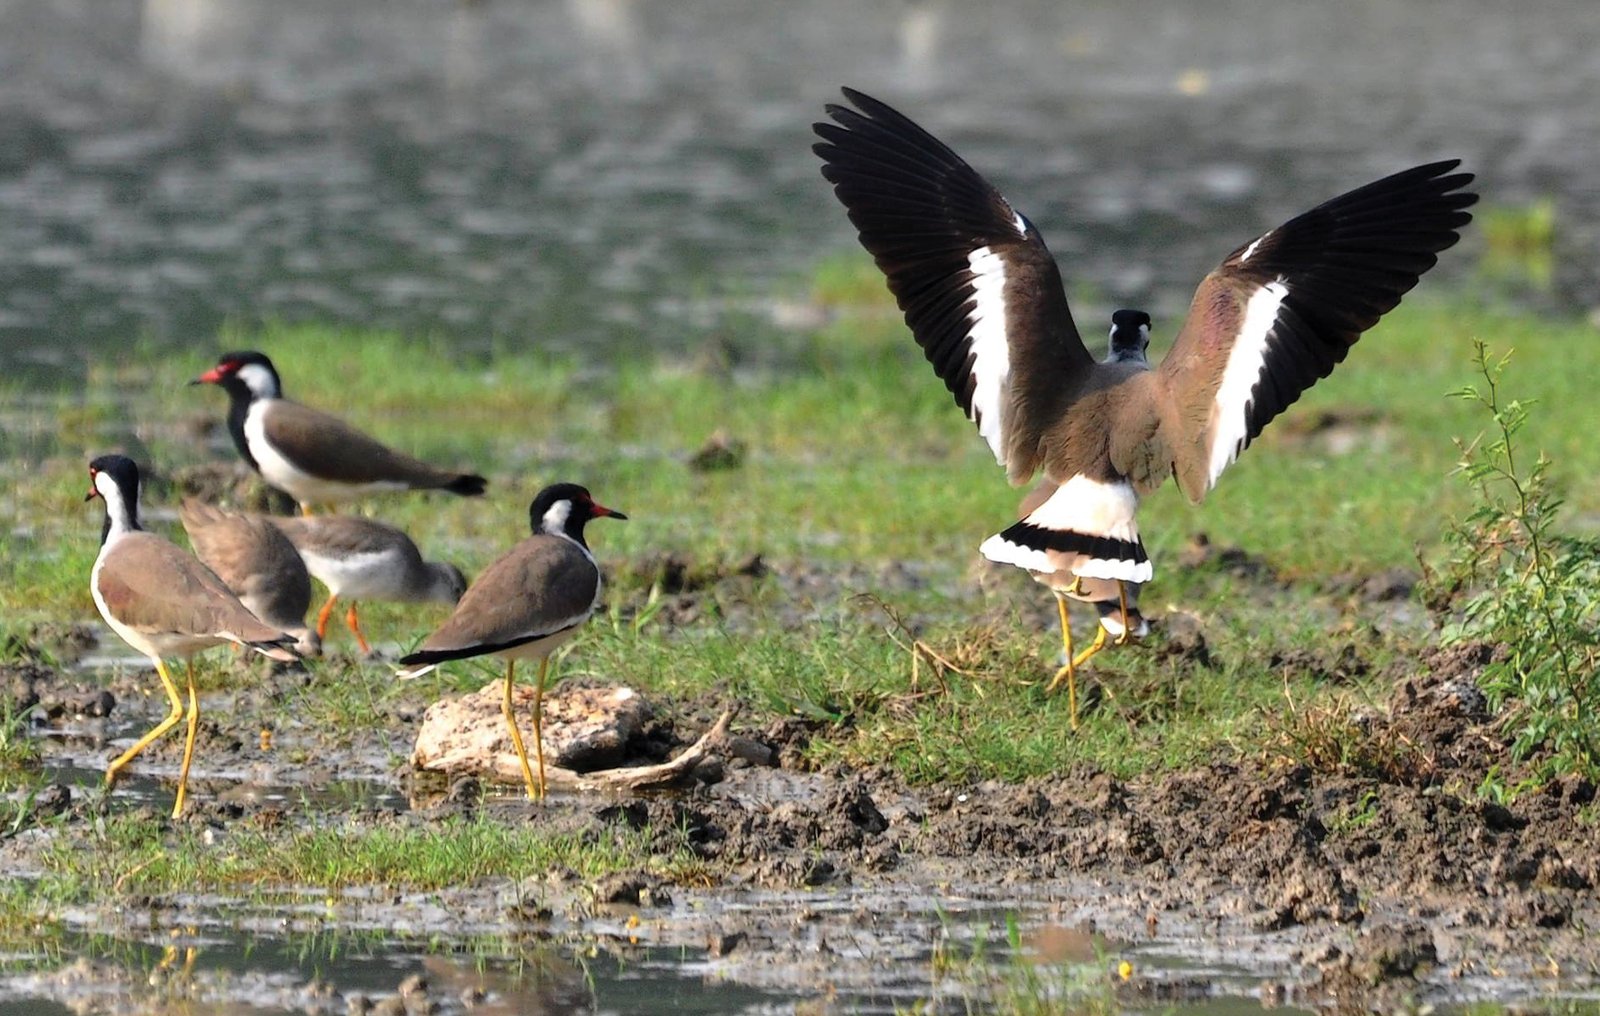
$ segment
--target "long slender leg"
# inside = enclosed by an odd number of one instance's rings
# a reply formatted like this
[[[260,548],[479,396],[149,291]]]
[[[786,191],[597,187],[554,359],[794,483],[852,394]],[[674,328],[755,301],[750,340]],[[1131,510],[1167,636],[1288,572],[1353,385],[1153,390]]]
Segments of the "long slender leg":
[[[319,612],[316,629],[319,641],[326,638],[326,632],[333,609],[337,600],[337,594],[331,594]]]
[[[188,699],[187,731],[176,796],[172,815],[174,819],[181,817],[186,795],[186,786],[196,740],[199,712],[197,695],[194,680],[192,658],[188,661],[186,672]]]
[[[1108,640],[1108,633],[1102,625],[1093,644],[1080,653],[1073,662],[1075,667],[1080,667],[1105,647]]]
[[[1124,581],[1118,579],[1119,600],[1123,630],[1116,640],[1115,644],[1121,646],[1127,643],[1131,637],[1126,586]]]
[[[522,739],[515,720],[512,707],[512,699],[515,659],[508,659],[506,672],[503,705],[503,715],[507,724],[511,739],[522,770],[529,799],[537,799],[535,784]]]
[[[1075,675],[1076,663],[1074,659],[1067,596],[1059,591],[1055,591],[1061,627],[1065,661],[1045,690],[1047,694],[1053,693],[1064,679],[1067,683],[1071,729],[1078,729],[1078,717]]]
[[[108,765],[106,772],[106,782],[108,786],[114,783],[120,771],[150,744],[161,736],[183,717],[183,705],[179,691],[162,661],[155,660],[158,674],[170,701],[171,709],[166,718]]]
[[[541,799],[546,795],[545,761],[542,734],[542,702],[549,664],[549,656],[541,659],[536,685],[536,692],[533,710],[533,721],[538,770],[539,795]]]
[[[371,654],[372,648],[360,629],[357,616],[357,603],[353,600],[349,606],[345,618],[346,624],[355,636],[359,647],[363,654]]]

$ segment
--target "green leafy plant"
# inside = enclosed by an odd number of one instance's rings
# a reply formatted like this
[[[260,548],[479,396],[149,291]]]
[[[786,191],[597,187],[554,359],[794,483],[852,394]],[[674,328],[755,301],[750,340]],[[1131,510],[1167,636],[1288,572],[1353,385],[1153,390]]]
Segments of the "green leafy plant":
[[[1563,501],[1550,476],[1551,461],[1541,452],[1530,464],[1518,441],[1534,403],[1507,398],[1501,380],[1512,353],[1496,357],[1478,341],[1473,365],[1483,380],[1452,393],[1479,406],[1493,419],[1488,431],[1469,443],[1459,442],[1460,460],[1457,470],[1473,487],[1476,505],[1448,534],[1454,554],[1437,583],[1444,592],[1434,602],[1456,612],[1444,631],[1445,643],[1488,642],[1499,648],[1483,676],[1483,689],[1515,734],[1514,751],[1519,759],[1539,755],[1542,776],[1578,771],[1593,775],[1600,771],[1600,680],[1595,676],[1600,647],[1596,624],[1600,603],[1600,544],[1559,534],[1554,528]]]

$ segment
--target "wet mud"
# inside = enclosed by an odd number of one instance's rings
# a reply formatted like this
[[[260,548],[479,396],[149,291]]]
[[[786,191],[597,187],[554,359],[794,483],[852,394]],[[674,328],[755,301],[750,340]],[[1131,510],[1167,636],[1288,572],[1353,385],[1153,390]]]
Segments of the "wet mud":
[[[634,796],[558,794],[535,806],[512,788],[412,771],[403,761],[423,709],[395,709],[350,745],[325,745],[304,725],[259,738],[251,724],[307,675],[266,671],[252,690],[208,695],[186,823],[225,837],[235,828],[269,832],[309,820],[349,828],[435,824],[473,813],[592,838],[640,832],[662,857],[688,847],[700,864],[692,884],[672,884],[644,869],[586,882],[567,870],[424,893],[353,892],[325,904],[319,887],[285,887],[281,900],[244,908],[225,898],[110,899],[68,919],[73,928],[140,941],[336,928],[351,932],[406,928],[437,938],[491,934],[539,947],[573,945],[648,966],[653,950],[675,950],[674,969],[792,997],[854,999],[844,1008],[888,1008],[937,995],[929,957],[940,941],[980,938],[982,925],[1013,912],[1032,935],[1060,928],[1098,943],[1083,962],[1126,957],[1136,973],[1107,980],[1131,1005],[1169,1004],[1221,994],[1257,994],[1265,1003],[1382,1011],[1413,1002],[1525,997],[1593,989],[1600,976],[1592,929],[1600,925],[1600,841],[1594,783],[1569,777],[1501,804],[1478,791],[1491,776],[1511,787],[1521,770],[1476,681],[1495,649],[1474,645],[1419,650],[1377,667],[1360,633],[1274,654],[1272,666],[1334,684],[1379,680],[1388,699],[1366,707],[1307,709],[1279,720],[1279,746],[1249,757],[1221,749],[1209,765],[1147,778],[1123,779],[1082,767],[1028,782],[910,786],[888,771],[809,766],[805,749],[827,726],[746,709],[716,752],[673,791]],[[106,683],[17,653],[0,671],[0,697],[30,713],[52,779],[35,796],[51,823],[0,838],[0,865],[26,878],[49,843],[88,844],[106,809],[164,809],[179,756],[176,737],[153,746],[140,764],[143,783],[106,798],[91,784],[115,737],[152,720],[165,706],[129,677]],[[710,563],[658,558],[630,564],[686,626],[708,604],[769,574],[761,559]],[[634,765],[664,761],[706,732],[727,702],[653,700],[649,720],[614,754]],[[404,990],[292,978],[270,989],[306,1012],[409,1011]],[[146,998],[119,985],[127,967],[83,961],[30,977],[26,991],[49,997]],[[1182,667],[1210,666],[1203,629],[1176,613],[1149,647]],[[1330,579],[1325,593],[1383,608],[1410,579],[1389,574]],[[1283,581],[1250,558],[1200,545],[1186,567],[1221,568],[1266,585]],[[429,997],[432,1012],[466,1011],[496,996],[491,989],[457,986]],[[781,580],[794,589],[822,579],[793,573]],[[366,793],[329,791],[338,782],[368,787]]]

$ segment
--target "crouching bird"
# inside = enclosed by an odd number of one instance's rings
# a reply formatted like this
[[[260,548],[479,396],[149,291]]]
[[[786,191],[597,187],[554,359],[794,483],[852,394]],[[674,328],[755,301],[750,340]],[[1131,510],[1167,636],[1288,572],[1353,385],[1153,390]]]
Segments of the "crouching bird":
[[[413,668],[400,672],[403,677],[416,677],[446,661],[496,654],[506,660],[503,715],[522,770],[529,799],[539,799],[545,794],[545,765],[542,738],[542,701],[550,654],[569,639],[599,606],[602,589],[601,572],[585,541],[585,525],[595,517],[628,518],[624,514],[596,503],[587,489],[572,483],[559,483],[542,489],[529,505],[532,534],[488,566],[462,596],[452,615],[412,653],[399,661]],[[538,773],[536,782],[513,712],[512,695],[515,665],[518,660],[540,661],[532,716]]]
[[[139,518],[140,475],[136,463],[121,455],[96,457],[89,465],[91,488],[84,500],[102,498],[105,509],[101,546],[90,575],[90,592],[106,624],[129,646],[152,661],[172,705],[168,716],[108,765],[106,776],[108,786],[141,751],[185,717],[184,701],[164,662],[169,656],[186,659],[187,731],[172,816],[181,817],[200,713],[193,677],[193,654],[228,642],[243,646],[284,662],[293,662],[295,637],[260,621],[210,568],[166,539],[142,529]]]
[[[1023,567],[1057,594],[1109,606],[1114,583],[1119,642],[1136,631],[1130,593],[1154,574],[1134,519],[1138,503],[1173,474],[1188,499],[1199,503],[1227,467],[1267,424],[1345,358],[1351,346],[1407,293],[1457,239],[1477,195],[1462,189],[1473,179],[1452,160],[1416,166],[1333,198],[1234,249],[1197,287],[1184,327],[1158,366],[1147,358],[1152,319],[1140,310],[1119,310],[1112,315],[1107,356],[1098,361],[1086,350],[1069,310],[1059,269],[1035,226],[950,148],[889,105],[847,88],[848,106],[828,104],[831,121],[814,124],[823,172],[882,273],[929,362],[1016,485],[1043,471],[1049,494],[979,548],[991,560]],[[1070,652],[1051,687],[1065,679],[1075,704],[1075,660]],[[1064,642],[1071,645],[1065,599],[1059,600]]]
[[[180,504],[180,520],[197,557],[217,574],[259,620],[296,637],[295,651],[303,657],[321,655],[321,632],[311,630],[304,621],[312,599],[311,576],[295,545],[264,516],[229,510],[186,497]]]

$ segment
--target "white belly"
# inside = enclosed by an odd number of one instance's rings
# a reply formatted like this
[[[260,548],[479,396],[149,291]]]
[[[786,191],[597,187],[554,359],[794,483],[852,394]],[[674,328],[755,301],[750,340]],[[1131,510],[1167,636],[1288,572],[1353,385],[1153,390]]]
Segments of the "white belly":
[[[332,594],[352,599],[405,600],[411,599],[405,584],[406,570],[399,554],[391,551],[336,557],[302,551],[301,555],[310,574],[323,583]]]
[[[515,660],[536,660],[544,658],[571,639],[579,627],[575,626],[547,637],[500,652],[495,655]]]
[[[356,484],[326,480],[302,471],[281,454],[264,438],[264,411],[270,403],[266,400],[259,400],[250,407],[244,422],[245,439],[261,475],[269,484],[286,492],[300,504],[323,504],[358,499],[371,494],[408,489],[406,485],[397,481],[378,481]]]

